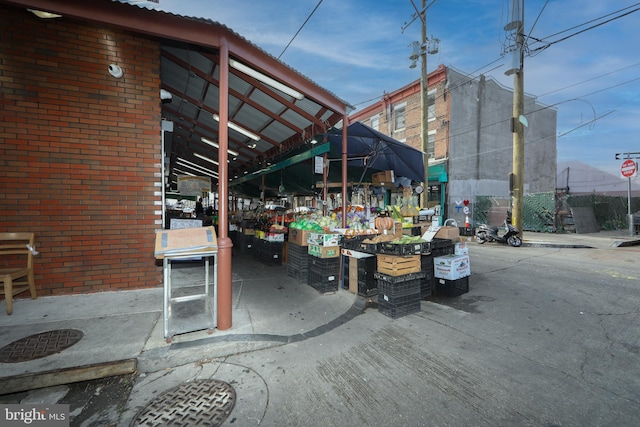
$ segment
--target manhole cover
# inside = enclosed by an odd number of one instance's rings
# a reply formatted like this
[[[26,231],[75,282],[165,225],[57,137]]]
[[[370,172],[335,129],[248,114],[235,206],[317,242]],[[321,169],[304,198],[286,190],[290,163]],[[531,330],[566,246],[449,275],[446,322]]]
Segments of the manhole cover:
[[[225,382],[217,380],[206,379],[184,383],[165,392],[158,396],[138,412],[131,425],[140,426],[220,426],[229,415],[234,408],[236,397],[235,391],[231,385]]]
[[[0,349],[0,363],[18,363],[42,358],[59,352],[77,343],[83,336],[83,332],[75,329],[60,329],[41,333],[29,336],[13,342]]]

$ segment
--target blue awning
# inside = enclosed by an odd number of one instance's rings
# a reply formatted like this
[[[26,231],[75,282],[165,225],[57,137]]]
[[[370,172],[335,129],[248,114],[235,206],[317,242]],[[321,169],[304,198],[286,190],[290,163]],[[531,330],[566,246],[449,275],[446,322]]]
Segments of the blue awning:
[[[423,152],[390,137],[360,122],[354,122],[348,126],[347,135],[347,154],[348,164],[374,170],[393,170],[395,176],[404,177],[416,182],[425,182]],[[332,145],[334,149],[342,153],[342,129],[332,129],[327,134],[327,139]]]

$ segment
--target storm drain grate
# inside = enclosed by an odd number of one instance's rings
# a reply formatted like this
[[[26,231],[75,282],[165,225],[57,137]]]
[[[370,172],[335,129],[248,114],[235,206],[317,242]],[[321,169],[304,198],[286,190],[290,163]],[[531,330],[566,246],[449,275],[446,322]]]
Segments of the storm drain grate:
[[[0,349],[0,363],[18,363],[42,358],[59,352],[77,343],[83,336],[83,332],[75,329],[63,329],[49,331],[29,336],[13,342]]]
[[[220,426],[226,419],[234,408],[236,397],[235,391],[231,385],[223,381],[207,379],[184,383],[165,392],[158,396],[138,412],[131,424],[133,426]]]

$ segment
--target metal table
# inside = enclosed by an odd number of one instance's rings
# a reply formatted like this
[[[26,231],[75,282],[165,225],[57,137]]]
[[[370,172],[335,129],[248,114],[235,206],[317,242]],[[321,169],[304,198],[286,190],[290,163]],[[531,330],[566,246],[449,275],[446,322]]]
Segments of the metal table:
[[[216,326],[217,310],[217,251],[212,251],[191,252],[189,256],[181,255],[168,255],[163,258],[164,290],[164,337],[169,343],[174,335],[207,329],[212,333]],[[172,261],[192,259],[194,257],[204,257],[204,285],[198,285],[190,286],[189,292],[184,292],[185,288],[174,288],[172,281]],[[212,259],[213,261],[213,280],[211,280],[210,269]]]
[[[218,250],[215,229],[211,227],[198,227],[156,231],[156,238],[155,255],[157,259],[162,259],[164,283],[163,313],[164,317],[164,337],[169,343],[174,335],[207,329],[211,334],[216,326],[217,310],[217,254]],[[204,260],[204,283],[192,283],[188,286],[173,286],[172,261],[184,260]],[[211,259],[213,259],[213,280],[210,273]],[[188,278],[187,282],[194,282],[192,275]]]

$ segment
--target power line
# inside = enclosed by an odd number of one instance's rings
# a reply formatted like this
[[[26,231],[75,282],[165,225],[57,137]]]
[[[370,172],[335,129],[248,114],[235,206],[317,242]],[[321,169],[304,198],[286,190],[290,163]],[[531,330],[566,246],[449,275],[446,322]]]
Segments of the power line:
[[[279,60],[291,44],[307,23],[318,8],[322,2],[324,0],[319,0],[319,1],[315,7],[308,16],[301,26],[288,43],[278,57]]]
[[[548,43],[543,46],[537,48],[530,51],[529,56],[534,52],[546,49],[552,45],[568,39],[577,35],[598,27],[631,14],[639,10],[640,10],[640,7],[623,14],[612,18],[607,20],[564,37],[554,41]],[[594,20],[587,22],[589,23],[603,18],[604,16]],[[584,23],[571,29],[579,27],[588,23]],[[565,32],[571,30],[569,29],[562,31]],[[556,33],[556,35],[562,33],[562,32]],[[610,16],[610,14],[605,16]]]
[[[636,6],[640,5],[640,3],[637,3],[621,9],[601,16],[597,18],[590,20],[578,25],[569,28],[556,33],[555,33],[543,38],[543,40],[549,38],[554,37],[561,34],[575,29],[588,24],[595,22],[599,20],[621,12]]]

